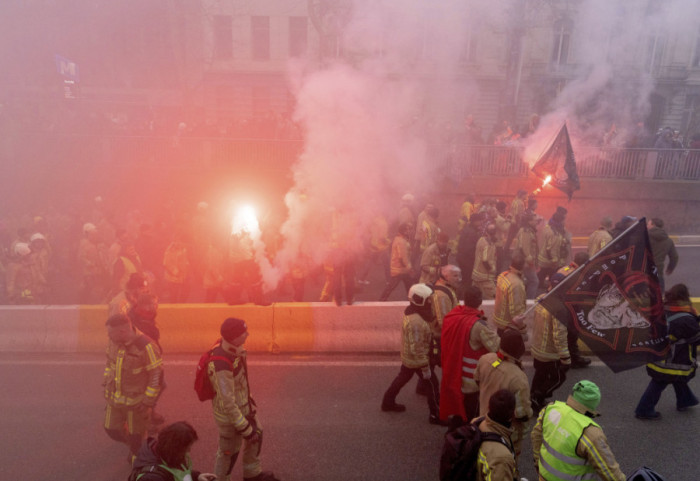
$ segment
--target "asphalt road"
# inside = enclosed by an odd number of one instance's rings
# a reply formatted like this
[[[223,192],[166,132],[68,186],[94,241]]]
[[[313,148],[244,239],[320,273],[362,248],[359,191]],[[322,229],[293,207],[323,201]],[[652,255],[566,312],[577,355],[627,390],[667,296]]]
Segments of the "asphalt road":
[[[379,408],[382,394],[398,371],[398,356],[312,356],[250,355],[250,380],[265,431],[263,466],[285,481],[370,480],[436,480],[444,428],[429,425],[426,401],[413,392],[414,383],[408,384],[397,400],[408,406],[406,413],[382,413]],[[127,478],[126,447],[110,440],[102,430],[103,402],[101,390],[102,355],[45,355],[4,353],[0,355],[0,413],[2,479],[123,481]],[[658,407],[664,418],[660,421],[636,421],[633,410],[648,381],[643,368],[616,374],[598,364],[592,367],[572,372],[557,397],[562,400],[575,381],[585,378],[598,382],[603,394],[600,423],[623,470],[628,473],[642,465],[652,466],[671,481],[697,481],[697,444],[700,410],[677,413],[672,388],[665,392]],[[216,446],[216,432],[209,403],[199,403],[191,386],[198,355],[165,357],[167,386],[157,409],[170,421],[187,420],[195,426],[200,438],[193,450],[193,460],[198,469],[211,470]],[[530,445],[526,442],[520,463],[521,475],[534,481]],[[242,479],[239,463],[232,479]],[[526,373],[532,378],[531,362],[526,364]]]

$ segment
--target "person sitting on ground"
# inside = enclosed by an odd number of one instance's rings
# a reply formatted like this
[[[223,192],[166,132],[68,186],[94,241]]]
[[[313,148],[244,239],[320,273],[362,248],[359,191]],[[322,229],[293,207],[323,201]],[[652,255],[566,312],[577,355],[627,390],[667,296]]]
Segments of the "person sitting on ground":
[[[217,478],[213,473],[202,473],[192,469],[192,464],[189,454],[194,442],[198,440],[198,436],[194,428],[188,422],[180,421],[167,426],[159,432],[157,438],[149,437],[142,445],[135,460],[129,481],[176,481],[183,480],[212,481]]]

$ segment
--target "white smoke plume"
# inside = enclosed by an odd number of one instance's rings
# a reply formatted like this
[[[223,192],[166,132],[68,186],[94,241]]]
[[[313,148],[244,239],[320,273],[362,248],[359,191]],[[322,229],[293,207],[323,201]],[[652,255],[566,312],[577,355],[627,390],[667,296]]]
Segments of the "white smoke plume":
[[[597,145],[614,124],[618,132],[613,145],[623,145],[650,111],[649,97],[654,88],[653,63],[643,64],[654,34],[667,38],[677,29],[695,33],[699,2],[662,2],[594,0],[557,2],[510,0],[492,1],[354,0],[347,22],[342,26],[341,58],[292,66],[290,78],[297,99],[296,119],[304,128],[306,147],[293,171],[295,185],[285,197],[289,215],[281,230],[285,241],[274,262],[280,277],[302,258],[315,265],[327,261],[338,241],[338,232],[342,231],[342,249],[360,251],[368,225],[377,213],[394,220],[402,193],[434,194],[447,144],[441,138],[462,133],[461,120],[479,106],[479,72],[461,64],[470,32],[480,32],[476,63],[505,64],[507,38],[519,29],[524,30],[523,57],[526,74],[533,50],[545,51],[538,61],[550,62],[551,34],[536,36],[537,28],[551,33],[553,23],[560,19],[571,20],[569,59],[565,79],[558,90],[551,88],[545,106],[540,108],[541,121],[537,132],[522,141],[527,161],[532,164],[566,121],[576,150],[578,145]],[[530,112],[520,112],[520,119],[509,119],[515,127],[526,122]],[[656,45],[666,56],[673,54],[673,44]]]

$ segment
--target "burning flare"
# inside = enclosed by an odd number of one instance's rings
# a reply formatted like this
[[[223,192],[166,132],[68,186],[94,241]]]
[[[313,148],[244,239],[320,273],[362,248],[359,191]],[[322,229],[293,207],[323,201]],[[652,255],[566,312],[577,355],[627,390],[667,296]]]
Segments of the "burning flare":
[[[542,191],[544,187],[550,183],[552,179],[552,177],[551,175],[547,175],[547,176],[544,180],[541,186],[536,189],[532,192],[532,195],[536,195],[538,194]]]
[[[235,212],[232,218],[232,229],[231,231],[232,235],[237,235],[245,233],[249,234],[252,237],[258,237],[260,233],[259,225],[255,211],[253,207],[249,205],[243,205]]]

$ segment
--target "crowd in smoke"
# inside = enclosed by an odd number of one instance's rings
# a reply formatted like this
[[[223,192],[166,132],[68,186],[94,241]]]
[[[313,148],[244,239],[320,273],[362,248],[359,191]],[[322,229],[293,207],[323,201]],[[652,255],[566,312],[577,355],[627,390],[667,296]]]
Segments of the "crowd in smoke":
[[[39,134],[133,136],[209,138],[233,138],[279,140],[299,140],[301,136],[300,128],[287,113],[271,110],[252,117],[220,115],[216,118],[205,118],[193,112],[183,112],[181,108],[154,107],[138,104],[126,104],[118,103],[102,105],[77,101],[49,102],[43,101],[4,101],[0,107],[0,124],[8,134],[15,132]]]

